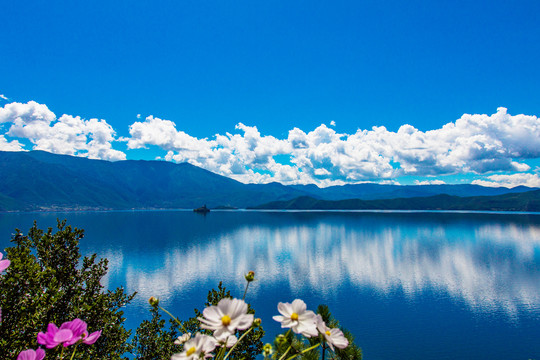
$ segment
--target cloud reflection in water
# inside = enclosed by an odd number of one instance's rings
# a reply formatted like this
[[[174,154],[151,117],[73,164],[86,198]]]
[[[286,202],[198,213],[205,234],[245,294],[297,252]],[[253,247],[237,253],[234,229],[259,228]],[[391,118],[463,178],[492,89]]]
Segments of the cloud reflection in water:
[[[138,291],[142,300],[156,294],[165,300],[176,294],[193,288],[210,279],[221,279],[241,290],[244,284],[240,275],[253,269],[266,286],[253,288],[254,295],[270,286],[288,286],[293,295],[308,290],[327,296],[338,291],[344,282],[356,288],[371,288],[383,294],[400,291],[412,298],[427,290],[434,290],[464,301],[475,311],[499,309],[513,316],[519,309],[537,310],[540,304],[540,227],[533,225],[522,226],[512,223],[483,223],[464,231],[461,227],[426,224],[415,226],[388,226],[383,229],[351,227],[344,223],[320,221],[316,223],[276,226],[250,224],[232,228],[203,242],[179,242],[162,252],[126,255],[127,248],[110,250],[104,257],[121,259],[110,264],[110,276],[115,277],[115,282],[126,284],[128,291]]]

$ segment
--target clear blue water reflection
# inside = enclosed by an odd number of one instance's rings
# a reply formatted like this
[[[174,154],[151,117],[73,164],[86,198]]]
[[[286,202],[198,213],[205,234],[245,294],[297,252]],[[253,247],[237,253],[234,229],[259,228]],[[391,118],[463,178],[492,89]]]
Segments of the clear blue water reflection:
[[[181,317],[191,316],[193,308],[202,306],[208,290],[221,281],[240,297],[245,284],[243,274],[250,270],[256,271],[258,281],[253,284],[247,298],[255,307],[268,333],[274,336],[280,329],[270,316],[277,314],[276,303],[302,297],[313,310],[320,303],[327,304],[342,324],[354,333],[367,359],[517,359],[540,358],[540,215],[442,213],[236,212],[215,211],[205,216],[186,211],[137,212],[0,214],[0,245],[5,248],[15,226],[26,232],[36,218],[39,227],[55,226],[56,218],[68,218],[68,223],[86,230],[86,236],[80,247],[84,254],[96,253],[110,260],[110,270],[104,284],[109,287],[123,286],[130,292],[137,291],[139,295],[134,303],[127,308],[128,326],[135,327],[147,314],[147,299],[153,295],[160,297],[163,305]]]

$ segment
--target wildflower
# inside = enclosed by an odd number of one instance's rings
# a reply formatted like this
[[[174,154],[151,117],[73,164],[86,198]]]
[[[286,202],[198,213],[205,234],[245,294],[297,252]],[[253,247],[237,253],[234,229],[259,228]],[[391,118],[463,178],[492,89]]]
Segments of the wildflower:
[[[225,298],[220,300],[217,306],[211,306],[204,309],[203,314],[204,318],[198,318],[202,323],[201,328],[215,331],[214,332],[214,336],[220,337],[223,333],[234,334],[236,330],[244,330],[251,326],[254,318],[253,314],[247,314],[248,306],[243,300],[235,299]]]
[[[245,278],[248,283],[254,281],[255,272],[253,271],[249,271],[246,275],[245,273]]]
[[[75,344],[80,340],[87,345],[93,344],[101,336],[101,330],[92,333],[88,336],[87,329],[87,324],[83,321],[79,319],[75,319],[71,321],[63,323],[59,328],[53,323],[48,324],[47,333],[40,332],[37,337],[37,342],[42,345],[44,345],[49,349],[53,348],[62,343],[64,347],[66,347]]]
[[[9,267],[10,263],[10,260],[2,260],[3,255],[0,251],[0,272],[4,271],[5,269]]]
[[[269,343],[268,343],[263,346],[263,353],[264,357],[268,357],[268,356],[272,355],[273,351],[272,345]]]
[[[219,335],[221,336],[215,336],[215,338],[219,344],[220,345],[229,348],[233,346],[238,340],[236,336],[224,332]]]
[[[42,345],[44,345],[49,349],[53,348],[62,343],[69,340],[73,335],[71,331],[66,329],[61,331],[54,323],[50,323],[47,328],[47,333],[39,332],[37,336],[37,342]]]
[[[217,342],[214,338],[210,336],[197,333],[194,338],[187,341],[184,345],[184,351],[180,353],[174,354],[172,355],[171,360],[196,360],[201,358],[212,357],[210,353],[216,348]]]
[[[174,344],[179,345],[181,345],[188,341],[191,337],[191,333],[188,332],[178,337],[177,340],[174,341]]]
[[[25,350],[20,352],[17,358],[17,360],[42,360],[45,356],[45,352],[43,349],[39,348],[36,350],[31,349]]]
[[[348,340],[345,337],[343,333],[340,329],[334,328],[330,328],[326,325],[319,313],[316,318],[318,331],[324,336],[325,340],[331,349],[334,351],[334,345],[338,348],[342,349],[346,348],[349,344]]]
[[[291,303],[278,303],[278,310],[282,315],[273,316],[273,319],[281,323],[281,328],[291,328],[295,333],[303,335],[307,337],[317,336],[318,334],[316,324],[316,319],[314,311],[306,310],[307,307],[304,301],[296,299]]]

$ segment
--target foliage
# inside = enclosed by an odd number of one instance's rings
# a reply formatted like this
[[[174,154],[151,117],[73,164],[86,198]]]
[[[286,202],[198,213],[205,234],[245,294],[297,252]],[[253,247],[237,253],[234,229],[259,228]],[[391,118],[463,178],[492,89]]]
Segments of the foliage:
[[[83,230],[66,226],[66,220],[57,222],[57,232],[53,233],[52,228],[45,232],[39,229],[35,223],[25,236],[18,229],[10,241],[16,245],[6,249],[7,258],[12,262],[5,274],[0,276],[0,307],[2,311],[2,321],[0,325],[0,359],[14,359],[21,350],[38,347],[36,341],[38,332],[45,332],[48,323],[61,324],[79,317],[87,323],[89,331],[102,330],[102,334],[95,346],[80,345],[77,350],[77,359],[124,359],[123,354],[131,350],[131,346],[126,341],[131,333],[123,327],[124,320],[122,308],[132,300],[135,294],[127,295],[122,287],[106,292],[100,282],[107,272],[107,259],[97,260],[95,254],[82,260],[78,245],[84,234]],[[47,351],[47,358],[53,358],[51,353],[58,353],[61,346]]]
[[[151,360],[170,359],[173,353],[178,352],[179,346],[174,344],[174,340],[178,337],[179,333],[178,329],[179,325],[174,320],[170,320],[169,329],[165,328],[165,321],[161,316],[158,306],[151,306],[150,310],[152,315],[151,320],[145,320],[140,324],[132,341],[132,345],[134,349],[133,355],[140,360]]]
[[[177,320],[181,323],[179,324],[171,320],[169,328],[165,328],[165,321],[161,319],[157,307],[152,307],[151,311],[152,315],[152,321],[143,321],[138,328],[132,343],[137,359],[151,360],[156,359],[169,359],[173,353],[181,351],[181,346],[172,344],[182,330],[194,334],[198,332],[212,335],[211,331],[200,329],[200,322],[197,318],[202,316],[202,312],[198,309],[194,309],[195,316],[190,318],[185,321]],[[262,352],[262,338],[265,334],[261,326],[252,331],[241,341],[228,358],[232,360],[238,359],[253,360]],[[230,292],[219,282],[217,289],[209,290],[205,306],[217,305],[220,300],[224,298],[233,298]],[[254,314],[255,312],[248,304],[248,313]],[[240,331],[238,336],[242,336],[245,331]]]

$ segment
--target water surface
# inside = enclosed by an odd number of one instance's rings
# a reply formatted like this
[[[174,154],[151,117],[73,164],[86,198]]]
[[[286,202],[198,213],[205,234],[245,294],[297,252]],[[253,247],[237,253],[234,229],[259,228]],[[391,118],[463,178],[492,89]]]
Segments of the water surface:
[[[9,238],[16,226],[25,233],[36,219],[40,229],[55,225],[57,217],[68,220],[68,224],[85,229],[86,235],[81,244],[82,252],[108,258],[111,264],[104,284],[111,288],[123,286],[130,292],[138,291],[137,299],[126,308],[127,326],[136,327],[147,315],[147,299],[153,295],[159,297],[163,305],[182,318],[192,315],[193,307],[201,308],[208,290],[221,281],[237,296],[241,297],[245,284],[242,274],[254,269],[258,280],[250,288],[247,299],[255,308],[268,334],[267,341],[281,329],[270,317],[277,314],[276,302],[302,298],[313,311],[318,304],[327,304],[341,324],[353,332],[367,359],[519,359],[540,358],[540,214],[503,214],[408,212],[280,212],[214,211],[205,216],[188,211],[137,211],[118,212],[0,214],[0,246],[9,246]]]

